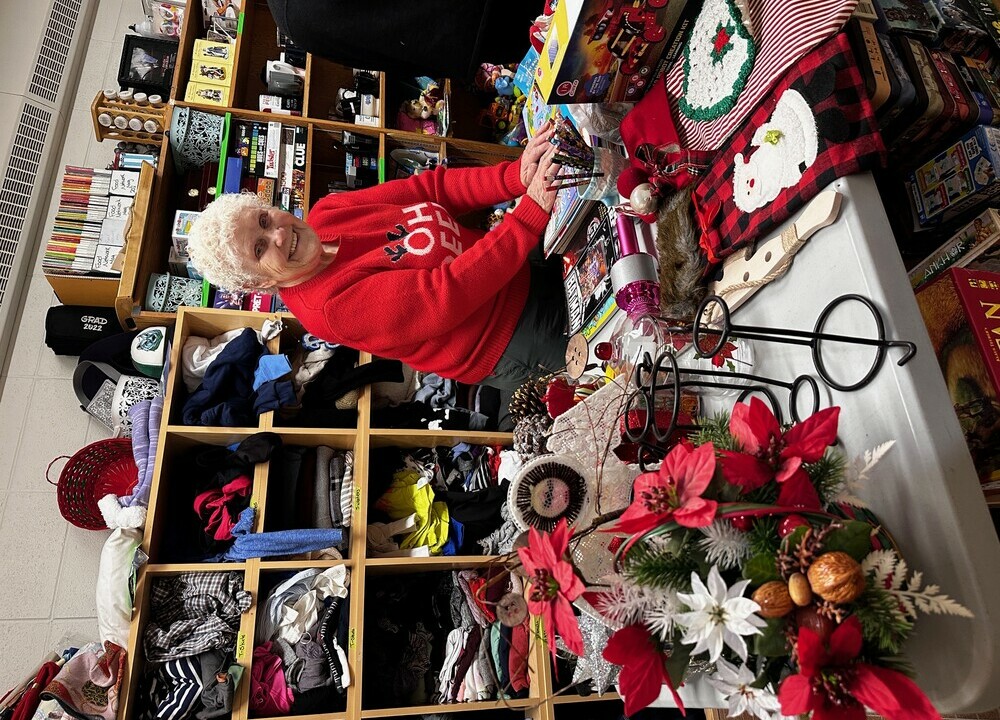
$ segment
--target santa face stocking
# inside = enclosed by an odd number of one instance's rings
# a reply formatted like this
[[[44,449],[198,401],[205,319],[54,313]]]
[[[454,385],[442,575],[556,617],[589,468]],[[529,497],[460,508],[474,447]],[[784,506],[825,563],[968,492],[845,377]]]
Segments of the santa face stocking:
[[[684,52],[670,68],[666,78],[666,86],[681,146],[689,151],[713,151],[722,147],[727,139],[765,98],[778,79],[807,53],[839,31],[850,17],[858,0],[707,0],[694,24]]]
[[[806,55],[774,88],[768,99],[756,108],[741,129],[732,137],[694,189],[692,199],[701,233],[701,245],[710,263],[717,263],[738,249],[761,238],[785,220],[835,179],[882,164],[885,152],[863,81],[852,54],[847,34],[841,33]]]

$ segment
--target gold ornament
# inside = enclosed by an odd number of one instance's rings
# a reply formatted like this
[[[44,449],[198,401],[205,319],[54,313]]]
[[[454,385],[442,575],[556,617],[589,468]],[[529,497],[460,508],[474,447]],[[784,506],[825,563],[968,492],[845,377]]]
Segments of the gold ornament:
[[[861,565],[849,555],[839,550],[822,554],[813,562],[808,571],[808,582],[814,592],[825,600],[839,604],[850,603],[859,597],[865,589],[866,581]]]
[[[783,581],[770,581],[761,586],[753,594],[751,599],[761,607],[759,614],[763,617],[768,618],[783,617],[791,612],[794,606],[787,587]]]
[[[788,584],[788,589],[791,599],[797,606],[802,607],[809,605],[812,601],[812,597],[813,593],[806,576],[801,573],[794,573],[789,577]]]

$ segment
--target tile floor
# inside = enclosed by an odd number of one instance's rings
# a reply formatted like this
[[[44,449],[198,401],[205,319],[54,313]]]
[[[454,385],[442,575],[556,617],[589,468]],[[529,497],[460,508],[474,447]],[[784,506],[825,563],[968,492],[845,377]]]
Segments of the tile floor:
[[[0,694],[37,664],[35,660],[65,636],[81,641],[97,640],[95,586],[99,557],[107,533],[81,530],[67,524],[58,511],[55,488],[45,482],[45,467],[58,455],[70,455],[88,443],[107,436],[106,430],[80,410],[70,383],[76,358],[56,356],[44,345],[44,319],[47,308],[58,303],[41,272],[39,252],[24,299],[24,308],[0,398],[0,551],[3,555],[3,591],[0,601]],[[111,161],[113,145],[95,140],[88,107],[95,93],[103,87],[114,87],[122,39],[128,25],[142,19],[139,0],[100,0],[69,120],[60,160],[56,164],[56,183],[65,164],[102,167]],[[47,220],[36,240],[43,239],[54,215],[58,197],[54,192]],[[57,479],[61,463],[52,468]]]

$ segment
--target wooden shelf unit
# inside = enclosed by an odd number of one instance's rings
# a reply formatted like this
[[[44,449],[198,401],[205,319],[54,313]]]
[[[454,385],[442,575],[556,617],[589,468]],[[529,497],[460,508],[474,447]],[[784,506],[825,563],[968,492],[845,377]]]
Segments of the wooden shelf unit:
[[[272,121],[308,127],[305,209],[325,195],[328,181],[343,173],[343,150],[336,150],[329,139],[330,135],[349,131],[379,139],[379,164],[387,170],[390,152],[400,147],[436,151],[453,166],[493,164],[518,157],[521,149],[483,141],[483,127],[460,118],[475,118],[478,99],[445,81],[452,98],[455,137],[430,136],[394,129],[396,109],[388,106],[385,72],[381,78],[380,127],[361,126],[328,119],[328,112],[339,87],[352,85],[351,69],[316,56],[308,55],[302,116],[287,116],[258,112],[258,95],[267,91],[259,76],[265,59],[277,59],[276,26],[264,0],[246,0],[240,23],[242,30],[234,47],[234,80],[230,89],[230,108],[183,101],[191,70],[194,41],[201,36],[201,0],[188,0],[164,128],[170,128],[170,110],[183,107],[219,115],[230,112],[233,120],[265,122]],[[150,274],[166,271],[173,216],[184,180],[175,171],[168,137],[163,137],[150,209],[141,240],[135,248],[129,279],[119,284],[116,279],[74,278],[74,288],[56,289],[63,303],[114,306],[121,324],[128,330],[172,323],[175,314],[143,310]]]
[[[262,414],[256,427],[191,427],[180,424],[181,384],[181,352],[187,338],[194,336],[210,338],[230,330],[247,327],[259,330],[267,319],[282,319],[285,330],[266,345],[272,354],[302,334],[302,328],[292,316],[184,307],[177,312],[164,406],[147,519],[142,547],[151,560],[139,574],[128,652],[128,671],[123,687],[120,720],[135,718],[144,661],[141,638],[150,614],[149,599],[152,580],[185,572],[242,572],[245,589],[253,595],[254,605],[242,618],[236,660],[249,671],[254,644],[257,604],[262,602],[275,574],[340,565],[350,568],[348,657],[352,681],[347,693],[347,710],[300,718],[389,718],[440,712],[459,712],[471,719],[508,708],[510,717],[554,720],[556,707],[576,702],[593,703],[594,698],[564,693],[553,697],[553,681],[548,650],[534,619],[529,659],[530,696],[519,700],[387,708],[363,707],[365,588],[367,575],[384,577],[487,567],[501,561],[497,556],[442,556],[422,558],[367,558],[365,552],[369,497],[368,473],[370,453],[389,447],[418,448],[466,442],[485,445],[511,445],[510,433],[383,429],[371,426],[371,392],[366,386],[360,396],[355,426],[337,429],[276,427],[274,413]],[[172,522],[168,509],[173,493],[185,494],[186,475],[174,470],[179,453],[200,445],[226,446],[264,430],[277,433],[287,445],[314,446],[322,445],[353,450],[355,494],[348,557],[339,561],[317,560],[251,559],[238,563],[171,562],[177,555],[165,540]],[[269,463],[255,466],[250,504],[257,509],[254,531],[263,530],[268,508]],[[245,672],[237,693],[231,720],[246,720],[249,716],[250,672]],[[370,362],[371,357],[362,352],[361,362]]]

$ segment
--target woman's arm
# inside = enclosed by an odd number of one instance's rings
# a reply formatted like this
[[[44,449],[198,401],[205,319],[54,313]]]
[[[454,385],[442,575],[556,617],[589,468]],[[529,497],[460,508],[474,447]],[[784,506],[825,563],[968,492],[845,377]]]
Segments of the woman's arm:
[[[523,194],[526,189],[520,180],[521,164],[519,160],[504,162],[494,166],[466,168],[448,168],[442,167],[403,179],[394,180],[375,186],[344,193],[337,193],[325,196],[309,212],[320,212],[325,208],[365,205],[398,204],[402,205],[417,202],[436,202],[456,217],[466,213],[513,199]]]
[[[448,332],[463,322],[511,281],[525,262],[530,251],[535,247],[548,220],[548,213],[529,197],[525,197],[513,213],[509,213],[502,223],[449,263],[430,269],[398,269],[343,277],[346,290],[326,302],[323,313],[343,342],[361,344],[370,326],[391,327],[400,344],[417,343]],[[447,312],[413,312],[422,307],[447,308]],[[365,307],[365,313],[348,313],[344,308]]]

